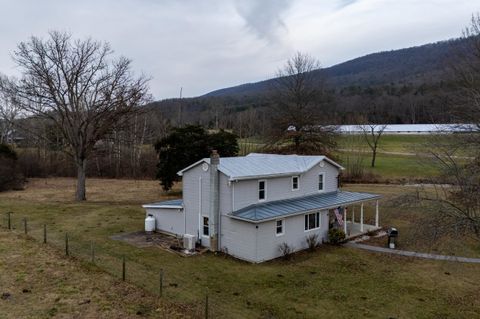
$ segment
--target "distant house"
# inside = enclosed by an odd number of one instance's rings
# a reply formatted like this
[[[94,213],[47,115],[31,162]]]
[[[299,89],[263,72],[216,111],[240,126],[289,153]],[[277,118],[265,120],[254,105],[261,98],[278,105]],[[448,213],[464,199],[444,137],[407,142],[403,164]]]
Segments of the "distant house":
[[[223,251],[237,258],[257,263],[281,256],[280,245],[285,242],[295,251],[307,248],[306,237],[316,234],[320,243],[328,240],[328,230],[335,225],[343,229],[348,236],[355,236],[379,227],[378,200],[380,196],[375,194],[343,191],[339,189],[338,180],[341,165],[324,156],[313,156],[254,154],[242,157],[221,158],[214,152],[210,158],[205,158],[177,172],[183,179],[183,199],[166,201],[143,205],[147,213],[156,217],[156,230],[182,236],[189,234],[195,236],[203,245],[213,251]],[[364,225],[363,202],[373,202],[375,209],[375,225]],[[357,208],[357,219],[353,218],[355,205]]]

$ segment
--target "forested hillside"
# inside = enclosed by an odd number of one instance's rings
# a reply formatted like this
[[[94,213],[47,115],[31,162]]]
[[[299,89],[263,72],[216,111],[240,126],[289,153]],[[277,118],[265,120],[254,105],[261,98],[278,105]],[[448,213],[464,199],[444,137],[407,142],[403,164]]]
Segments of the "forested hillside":
[[[313,71],[319,86],[323,86],[329,98],[318,103],[328,116],[330,122],[338,124],[353,124],[360,113],[363,117],[369,117],[372,121],[394,123],[425,123],[454,121],[451,116],[444,115],[449,108],[449,98],[455,89],[448,75],[449,65],[455,64],[457,51],[465,46],[465,39],[455,39],[416,47],[370,54],[327,68]],[[260,120],[268,118],[269,114],[265,110],[271,102],[271,88],[275,79],[216,90],[196,98],[164,100],[152,103],[150,107],[161,114],[166,120],[174,125],[178,123],[199,123],[214,127],[232,128],[241,131],[247,130],[238,126],[256,126],[253,131],[262,130],[263,123],[248,123],[253,119]]]

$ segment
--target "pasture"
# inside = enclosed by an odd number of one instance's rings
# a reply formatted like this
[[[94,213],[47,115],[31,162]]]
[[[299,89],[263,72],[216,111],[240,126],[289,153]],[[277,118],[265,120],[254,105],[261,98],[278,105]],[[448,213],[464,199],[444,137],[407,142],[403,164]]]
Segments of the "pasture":
[[[41,245],[42,225],[48,224],[49,245],[56,247],[59,255],[63,252],[65,233],[69,234],[71,255],[83,261],[79,267],[89,267],[90,245],[94,242],[96,249],[96,267],[118,279],[121,275],[121,258],[125,256],[127,267],[127,281],[144,290],[148,299],[158,295],[158,275],[161,268],[164,272],[164,300],[190,310],[192,316],[201,316],[205,295],[209,295],[210,314],[212,318],[313,318],[324,317],[339,318],[362,317],[385,318],[415,317],[432,318],[445,317],[470,318],[480,313],[479,286],[480,276],[479,265],[432,261],[376,254],[343,247],[323,246],[312,252],[298,253],[291,261],[280,260],[254,265],[223,256],[209,253],[187,258],[155,247],[139,248],[110,239],[111,235],[143,230],[144,214],[140,204],[178,195],[179,184],[172,194],[164,194],[156,181],[87,179],[88,203],[73,203],[74,179],[32,179],[25,191],[13,191],[0,194],[0,212],[13,211],[14,233],[22,233],[22,218],[27,217],[29,224],[29,235],[36,239],[36,245]],[[381,225],[397,225],[401,235],[400,244],[402,248],[416,248],[430,251],[447,252],[458,247],[442,242],[433,246],[414,242],[415,233],[408,230],[421,220],[420,211],[399,207],[395,201],[398,196],[414,190],[406,186],[354,185],[345,188],[382,193],[386,196],[381,202]],[[477,246],[468,244],[459,253],[471,256],[480,254]],[[28,247],[14,243],[19,255],[28,255]],[[49,306],[70,314],[53,299]],[[366,207],[366,220],[373,218],[373,207]],[[156,311],[146,311],[144,316],[159,316]],[[42,268],[59,267],[44,262]],[[15,267],[15,263],[1,264],[5,268]],[[147,307],[154,309],[152,302]]]

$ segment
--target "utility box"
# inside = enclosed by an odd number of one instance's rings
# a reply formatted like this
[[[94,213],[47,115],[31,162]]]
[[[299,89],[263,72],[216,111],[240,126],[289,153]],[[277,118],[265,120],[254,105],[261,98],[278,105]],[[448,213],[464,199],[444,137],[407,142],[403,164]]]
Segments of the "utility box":
[[[398,231],[396,228],[392,227],[387,230],[388,240],[388,247],[391,249],[395,249],[396,245],[396,239],[398,236]]]
[[[183,238],[183,243],[184,249],[191,252],[195,250],[196,236],[188,234],[185,234]]]

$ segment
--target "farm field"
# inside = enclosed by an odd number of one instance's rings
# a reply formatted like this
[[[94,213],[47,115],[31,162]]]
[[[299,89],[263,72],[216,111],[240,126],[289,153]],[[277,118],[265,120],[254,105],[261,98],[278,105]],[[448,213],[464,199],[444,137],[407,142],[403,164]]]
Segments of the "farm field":
[[[90,246],[93,241],[96,248],[96,267],[109,273],[118,280],[121,275],[121,257],[126,257],[127,281],[133,283],[146,291],[147,301],[158,293],[158,272],[164,271],[164,299],[171,303],[184,305],[194,316],[202,313],[205,295],[209,295],[210,314],[212,318],[300,318],[403,317],[437,318],[442,317],[471,318],[480,314],[480,288],[477,284],[480,279],[480,265],[432,261],[382,255],[341,247],[323,246],[314,252],[299,253],[290,261],[278,260],[256,265],[209,253],[186,258],[155,247],[137,248],[126,243],[110,239],[111,235],[143,230],[144,214],[140,204],[179,195],[179,185],[169,197],[162,193],[157,181],[143,181],[87,179],[87,203],[73,203],[74,179],[33,179],[25,190],[0,193],[0,212],[12,211],[14,234],[23,232],[22,218],[28,217],[29,234],[38,241],[35,245],[41,245],[43,224],[48,224],[48,244],[57,247],[59,255],[63,252],[65,233],[68,232],[71,254],[83,260],[81,270],[89,267]],[[458,241],[444,240],[435,245],[416,241],[412,225],[421,221],[421,212],[403,207],[394,201],[398,196],[415,190],[410,187],[378,185],[346,185],[347,189],[377,192],[386,195],[380,205],[380,224],[398,226],[401,235],[399,242],[400,248],[413,248],[444,253],[455,252],[459,255],[479,256],[480,252],[473,243],[458,246]],[[15,241],[17,252],[23,258],[33,252],[29,242]],[[373,219],[373,207],[366,206],[366,220]],[[16,262],[2,262],[2,267],[14,268]],[[2,230],[2,237],[17,237]],[[37,307],[39,300],[31,299],[31,303]],[[2,245],[2,257],[7,256]],[[92,306],[100,304],[92,299]],[[139,304],[132,301],[132,309]],[[144,316],[157,316],[155,312]],[[45,270],[51,266],[44,264]],[[17,288],[20,284],[12,283]]]

